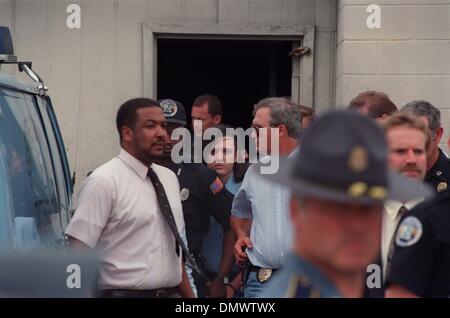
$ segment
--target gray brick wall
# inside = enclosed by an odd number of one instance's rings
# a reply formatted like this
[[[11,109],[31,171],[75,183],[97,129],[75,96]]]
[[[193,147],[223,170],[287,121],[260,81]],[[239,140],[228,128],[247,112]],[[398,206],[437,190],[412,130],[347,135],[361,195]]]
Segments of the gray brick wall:
[[[385,91],[399,107],[409,101],[416,99],[424,99],[429,101],[440,108],[442,112],[442,121],[445,128],[445,142],[450,132],[450,0],[340,0],[338,6],[338,14],[336,90],[338,104],[345,105],[358,93],[363,90],[372,89]],[[374,3],[381,6],[381,29],[369,29],[366,25],[366,20],[369,15],[366,11],[367,5]],[[443,148],[447,150],[447,146],[442,144]]]

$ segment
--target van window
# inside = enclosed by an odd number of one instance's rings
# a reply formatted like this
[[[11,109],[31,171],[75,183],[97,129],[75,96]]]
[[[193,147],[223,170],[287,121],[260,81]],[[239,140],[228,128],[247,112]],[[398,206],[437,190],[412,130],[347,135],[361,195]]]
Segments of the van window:
[[[69,222],[72,204],[71,195],[70,173],[65,152],[64,146],[62,142],[62,136],[58,140],[59,128],[57,125],[56,120],[52,123],[53,109],[49,98],[37,97],[38,104],[46,133],[54,170],[55,179],[58,193],[58,201],[60,212],[58,219],[53,221],[53,225],[56,227],[55,230],[61,232],[65,229]]]
[[[7,89],[0,89],[0,133],[4,145],[7,180],[11,193],[14,240],[14,247],[21,250],[26,250],[54,243],[56,238],[55,230],[52,224],[52,218],[59,213],[57,196],[57,192],[51,158],[48,145],[40,117],[34,102],[35,96]]]

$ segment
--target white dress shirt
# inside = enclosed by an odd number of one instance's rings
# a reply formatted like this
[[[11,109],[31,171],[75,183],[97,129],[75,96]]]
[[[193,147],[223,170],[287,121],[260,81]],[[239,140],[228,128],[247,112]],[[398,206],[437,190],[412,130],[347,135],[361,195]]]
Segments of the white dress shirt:
[[[384,207],[382,225],[382,229],[381,250],[383,271],[385,275],[388,254],[391,242],[396,230],[399,220],[400,222],[401,217],[398,212],[403,205],[407,210],[411,210],[413,208],[423,200],[423,198],[418,198],[404,203],[397,201],[386,201]]]
[[[175,238],[160,210],[153,185],[147,176],[148,168],[125,150],[121,149],[119,156],[114,158],[94,171],[84,183],[78,199],[78,207],[65,233],[81,241],[99,252],[100,257],[99,280],[99,287],[103,289],[152,289],[174,287],[180,284],[182,269],[181,249],[177,256]],[[152,164],[152,168],[158,176],[165,189],[180,235],[185,237],[185,229],[180,196],[179,184],[176,176],[171,170],[156,164]]]

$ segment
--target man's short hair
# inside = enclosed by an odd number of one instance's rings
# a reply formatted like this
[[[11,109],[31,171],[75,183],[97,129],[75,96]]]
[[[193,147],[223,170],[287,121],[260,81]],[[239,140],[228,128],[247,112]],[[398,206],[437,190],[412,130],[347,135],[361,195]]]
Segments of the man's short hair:
[[[212,116],[219,115],[223,116],[223,107],[221,102],[217,96],[209,94],[204,94],[195,98],[194,102],[193,103],[193,107],[200,107],[207,103],[208,107],[208,113]]]
[[[122,139],[121,130],[125,125],[125,127],[134,128],[137,120],[137,110],[142,108],[149,107],[161,107],[155,100],[147,98],[135,98],[127,101],[121,105],[117,113],[116,120],[116,124],[119,134],[121,141]]]
[[[266,98],[260,101],[254,105],[253,116],[255,116],[256,112],[260,109],[265,107],[270,109],[270,115],[269,124],[273,126],[283,124],[286,126],[289,136],[295,138],[299,138],[300,131],[301,127],[301,121],[302,117],[301,112],[299,105],[284,97],[269,97],[271,98]]]
[[[427,101],[421,100],[414,100],[404,105],[401,109],[402,112],[416,116],[423,116],[428,119],[429,127],[432,132],[434,132],[441,127],[441,121],[440,116],[441,118],[440,110]]]
[[[314,117],[315,113],[313,108],[299,104],[299,106],[298,104],[302,117]]]
[[[349,110],[358,110],[368,105],[368,116],[373,119],[379,118],[385,114],[390,115],[394,113],[398,110],[397,106],[391,101],[388,95],[382,92],[370,90],[361,93],[352,99],[348,107]]]
[[[429,130],[426,126],[424,122],[417,118],[404,113],[397,113],[388,118],[382,125],[383,129],[384,129],[385,133],[390,129],[398,127],[406,127],[416,129],[423,132],[425,137],[425,147],[427,151],[430,147],[431,139],[431,135]]]

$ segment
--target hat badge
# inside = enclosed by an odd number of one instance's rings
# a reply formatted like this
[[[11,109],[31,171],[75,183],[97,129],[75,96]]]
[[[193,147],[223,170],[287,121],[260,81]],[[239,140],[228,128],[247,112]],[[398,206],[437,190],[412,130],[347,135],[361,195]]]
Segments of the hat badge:
[[[177,106],[175,102],[172,100],[168,99],[160,102],[160,105],[162,109],[165,116],[169,117],[173,117],[177,112]]]
[[[386,198],[387,196],[387,191],[385,187],[379,186],[374,186],[370,188],[369,192],[369,196],[376,200],[382,200]]]
[[[368,153],[365,147],[361,146],[355,146],[350,150],[347,163],[350,170],[355,173],[359,173],[365,171],[368,167],[369,164]]]
[[[366,192],[368,188],[368,186],[366,183],[362,182],[354,182],[348,189],[348,194],[353,197],[359,197],[363,196]]]

